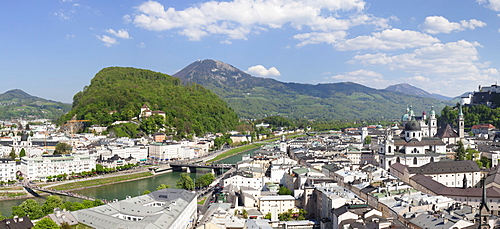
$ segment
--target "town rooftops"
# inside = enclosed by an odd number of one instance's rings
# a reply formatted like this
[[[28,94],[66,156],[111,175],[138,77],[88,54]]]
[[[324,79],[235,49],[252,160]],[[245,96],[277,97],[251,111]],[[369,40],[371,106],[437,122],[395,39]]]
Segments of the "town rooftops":
[[[476,162],[472,161],[441,161],[437,162],[432,162],[424,165],[420,167],[408,167],[409,174],[437,174],[454,173],[475,172],[479,172],[480,170]]]

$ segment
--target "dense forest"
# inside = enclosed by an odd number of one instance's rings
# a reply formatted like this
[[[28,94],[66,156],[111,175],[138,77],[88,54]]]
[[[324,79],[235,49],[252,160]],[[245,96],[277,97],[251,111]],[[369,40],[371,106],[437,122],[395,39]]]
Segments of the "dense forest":
[[[466,106],[462,107],[462,111],[464,115],[464,123],[466,128],[470,129],[473,125],[484,124],[491,124],[496,127],[500,127],[500,108],[490,108],[484,105],[478,105],[474,106]],[[454,107],[446,106],[442,109],[441,115],[437,118],[439,123],[448,123],[457,128],[457,120],[459,112],[459,105],[452,106]]]
[[[218,96],[199,85],[193,83],[185,85],[177,78],[161,73],[143,69],[116,67],[109,67],[102,70],[96,74],[89,85],[75,95],[73,99],[72,110],[61,118],[59,124],[74,118],[84,120],[90,120],[87,126],[94,124],[109,126],[116,121],[125,121],[136,120],[132,122],[113,126],[109,129],[117,131],[117,135],[123,135],[133,137],[140,133],[149,133],[163,129],[179,136],[183,136],[194,133],[198,135],[209,132],[220,132],[232,129],[238,122],[238,117]],[[160,118],[156,115],[146,119],[139,120],[140,108],[146,104],[153,111],[159,110],[165,112],[166,118]]]

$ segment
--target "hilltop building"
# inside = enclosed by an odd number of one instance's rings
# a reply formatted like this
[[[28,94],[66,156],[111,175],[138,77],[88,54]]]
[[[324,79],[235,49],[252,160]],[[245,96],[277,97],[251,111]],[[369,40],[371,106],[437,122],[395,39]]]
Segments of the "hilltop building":
[[[159,115],[164,117],[164,118],[166,117],[166,113],[163,111],[157,110],[159,111],[152,111],[150,110],[148,105],[146,104],[144,104],[141,108],[139,116],[140,119],[145,118],[147,118],[155,115]]]

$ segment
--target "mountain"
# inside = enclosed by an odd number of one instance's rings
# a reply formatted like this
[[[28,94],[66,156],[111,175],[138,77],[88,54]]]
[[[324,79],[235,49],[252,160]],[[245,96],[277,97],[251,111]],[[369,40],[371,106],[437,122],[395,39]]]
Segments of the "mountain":
[[[294,118],[362,119],[367,120],[396,119],[402,116],[408,104],[412,104],[415,111],[429,110],[433,104],[438,110],[448,104],[439,100],[411,95],[385,90],[378,90],[350,82],[323,84],[316,85],[295,83],[286,83],[271,79],[252,76],[228,64],[214,60],[203,60],[194,62],[173,75],[186,83],[198,83],[209,89],[218,95],[243,118],[260,118],[268,116],[277,115]]]
[[[76,119],[90,120],[89,124],[95,124],[107,126],[116,121],[122,121],[137,120],[141,112],[141,107],[147,105],[151,111],[161,111],[156,114],[165,114],[165,119],[158,120],[141,118],[140,129],[145,132],[156,131],[155,126],[165,125],[179,133],[188,134],[192,133],[201,134],[208,132],[220,132],[232,129],[238,122],[238,117],[235,112],[228,107],[226,103],[209,90],[197,84],[184,85],[179,79],[166,74],[142,69],[118,67],[110,67],[100,70],[91,81],[90,85],[85,87],[83,91],[76,93],[73,99],[73,109],[62,118],[61,122],[68,120],[75,116]],[[130,127],[125,131],[131,136],[135,135],[138,126]]]
[[[411,85],[406,83],[400,83],[402,84],[391,85],[385,88],[385,90],[393,91],[403,93],[424,97],[432,98],[443,101],[449,101],[453,98],[433,93],[432,94],[424,90]]]
[[[27,93],[19,89],[13,89],[15,90],[10,90],[0,95],[0,119],[5,120],[18,118],[29,119],[36,119],[40,118],[47,119],[56,119],[71,109],[71,105],[63,103],[45,99],[30,95]]]

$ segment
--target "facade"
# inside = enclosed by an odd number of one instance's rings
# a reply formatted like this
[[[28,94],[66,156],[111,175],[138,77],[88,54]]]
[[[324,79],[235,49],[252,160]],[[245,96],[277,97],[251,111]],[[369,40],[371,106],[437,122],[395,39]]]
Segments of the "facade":
[[[182,189],[162,189],[148,194],[110,203],[96,207],[72,212],[76,219],[81,223],[98,229],[117,228],[162,228],[181,229],[192,228],[197,218],[197,203],[196,194]]]
[[[271,196],[264,196],[259,199],[259,208],[260,212],[264,215],[271,213],[271,215],[275,215],[280,214],[289,210],[290,209],[294,210],[295,206],[295,199],[293,196],[287,195],[273,195]]]
[[[257,190],[262,190],[264,184],[262,178],[250,178],[239,175],[236,175],[231,177],[224,179],[224,186],[226,187],[230,185],[231,185],[237,189],[238,190],[242,188],[240,187],[248,187]]]
[[[148,146],[149,156],[151,160],[158,161],[163,161],[183,159],[191,158],[195,158],[195,152],[193,148],[184,146],[182,144],[167,142],[161,143],[153,143]]]
[[[17,173],[18,168],[16,165],[16,161],[8,159],[0,159],[0,181],[6,182],[16,180],[16,171]]]
[[[122,147],[115,146],[109,146],[105,148],[97,151],[98,155],[100,155],[102,160],[106,160],[116,155],[119,157],[123,158],[127,158],[131,157],[135,159],[137,162],[143,162],[147,160],[148,156],[148,148],[145,146]]]
[[[432,108],[427,127],[427,131],[423,131],[421,124],[422,122],[415,120],[411,112],[403,117],[403,121],[405,125],[403,136],[398,137],[394,135],[394,130],[387,130],[386,136],[379,142],[379,152],[380,164],[382,168],[387,169],[395,162],[412,167],[418,167],[431,162],[437,162],[442,158],[446,157],[446,144],[439,138],[434,136],[437,132],[437,121],[435,117],[434,109]],[[412,120],[407,120],[409,118]]]
[[[52,175],[79,173],[85,171],[90,171],[96,168],[96,159],[90,156],[76,155],[46,155],[31,158],[27,157],[21,158],[20,170],[25,178],[32,180],[45,180],[47,176],[54,176]]]

